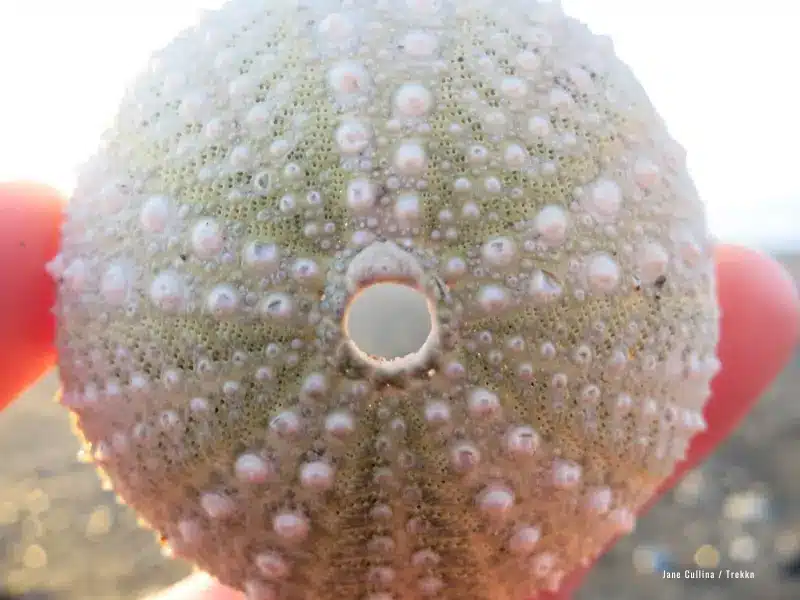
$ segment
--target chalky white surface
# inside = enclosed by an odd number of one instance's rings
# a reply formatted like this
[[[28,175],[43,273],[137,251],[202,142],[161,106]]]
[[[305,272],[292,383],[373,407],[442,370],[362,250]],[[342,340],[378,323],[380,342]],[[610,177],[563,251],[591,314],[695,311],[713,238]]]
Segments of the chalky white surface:
[[[597,553],[610,538],[633,528],[633,515],[682,456],[691,437],[704,427],[701,411],[716,369],[717,314],[711,257],[703,209],[687,172],[683,155],[629,71],[614,56],[611,43],[563,14],[556,2],[462,0],[233,1],[159,52],[129,90],[112,130],[82,172],[64,227],[62,251],[49,267],[59,285],[58,344],[64,403],[73,411],[89,452],[121,498],[137,510],[173,550],[254,599],[521,599],[559,585],[562,577]],[[391,370],[356,352],[344,334],[344,309],[361,288],[384,278],[423,290],[435,314],[434,329],[417,361]],[[387,301],[388,319],[414,321]]]

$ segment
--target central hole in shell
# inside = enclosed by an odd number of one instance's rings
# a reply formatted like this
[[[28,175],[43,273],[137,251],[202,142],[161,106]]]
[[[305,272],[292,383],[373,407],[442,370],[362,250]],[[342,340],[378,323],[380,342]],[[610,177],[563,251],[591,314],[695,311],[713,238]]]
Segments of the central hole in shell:
[[[349,303],[345,317],[344,325],[346,334],[359,351],[371,357],[386,361],[402,358],[420,351],[433,330],[433,307],[426,296],[418,290],[407,285],[394,282],[381,282],[369,286],[359,291]]]

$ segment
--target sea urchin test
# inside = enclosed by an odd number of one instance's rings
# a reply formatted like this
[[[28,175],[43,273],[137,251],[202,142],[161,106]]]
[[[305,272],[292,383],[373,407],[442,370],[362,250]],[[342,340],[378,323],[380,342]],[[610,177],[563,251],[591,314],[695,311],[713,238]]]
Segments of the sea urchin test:
[[[557,587],[568,572],[592,560],[609,540],[633,528],[635,514],[682,457],[692,436],[704,427],[702,411],[718,363],[714,353],[719,329],[713,267],[703,208],[685,167],[685,158],[630,72],[614,55],[610,42],[562,13],[556,2],[468,0],[233,0],[160,50],[130,88],[100,148],[84,167],[68,209],[60,253],[49,267],[60,286],[56,310],[63,403],[73,412],[89,456],[116,492],[174,552],[255,600],[520,600]]]

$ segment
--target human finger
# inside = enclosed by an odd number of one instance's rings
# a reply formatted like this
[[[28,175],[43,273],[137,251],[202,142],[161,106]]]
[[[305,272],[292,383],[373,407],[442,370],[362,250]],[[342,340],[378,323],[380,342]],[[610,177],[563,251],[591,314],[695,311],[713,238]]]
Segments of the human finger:
[[[220,584],[207,574],[199,572],[184,579],[172,586],[143,600],[245,600],[244,595]]]
[[[0,389],[0,410],[49,368],[54,362],[54,320],[51,310],[55,297],[55,287],[44,266],[57,254],[64,199],[56,189],[37,184],[20,182],[16,183],[0,183],[0,285]]]

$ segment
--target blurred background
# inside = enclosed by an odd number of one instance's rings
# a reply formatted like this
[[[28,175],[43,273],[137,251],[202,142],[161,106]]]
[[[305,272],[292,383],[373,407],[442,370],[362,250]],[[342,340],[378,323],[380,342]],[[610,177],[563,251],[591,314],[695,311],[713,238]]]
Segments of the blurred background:
[[[674,135],[687,149],[692,175],[707,204],[712,233],[720,240],[747,244],[774,254],[800,279],[800,150],[800,87],[796,62],[800,52],[793,6],[783,0],[736,4],[669,0],[562,0],[568,11],[614,39],[618,54],[633,67]],[[692,473],[641,521],[637,529],[602,560],[579,595],[579,600],[706,600],[800,600],[800,354],[794,360],[733,437],[704,465]],[[148,55],[221,0],[2,0],[0,8],[0,180],[31,179],[50,184],[70,194],[76,167],[88,156],[112,116],[127,82],[143,67]],[[130,511],[115,504],[111,493],[102,491],[92,470],[74,459],[79,445],[71,434],[67,414],[51,400],[57,386],[51,373],[0,418],[0,597],[77,600],[134,600],[189,573],[187,565],[162,559],[151,534],[138,529]],[[756,574],[752,580],[661,580],[660,571],[698,566],[750,570]]]

